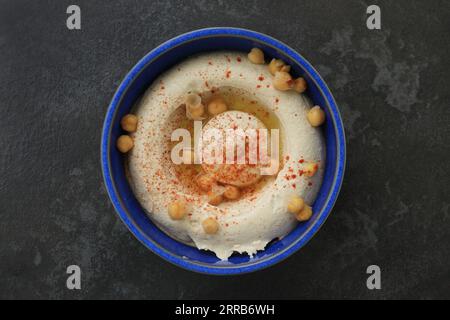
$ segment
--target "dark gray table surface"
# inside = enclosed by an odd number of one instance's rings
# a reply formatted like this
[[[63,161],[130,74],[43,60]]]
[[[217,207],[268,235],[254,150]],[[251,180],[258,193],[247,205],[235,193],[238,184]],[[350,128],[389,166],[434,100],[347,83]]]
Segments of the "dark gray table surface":
[[[449,193],[450,151],[449,58],[450,6],[448,1],[165,1],[12,1],[0,0],[0,298],[333,298],[450,298],[450,204]],[[108,104],[116,88],[129,69],[150,50],[167,39],[190,30],[211,26],[231,26],[248,28],[269,34],[287,43],[304,55],[320,72],[329,85],[339,105],[345,124],[348,152],[345,182],[333,212],[321,230],[302,250],[278,265],[256,273],[233,277],[214,277],[192,273],[173,266],[149,251],[131,235],[114,212],[103,185],[99,157],[101,127]],[[73,292],[66,288],[66,266],[78,264],[82,270],[82,290]],[[375,2],[382,8],[382,30],[366,29],[366,7]],[[81,6],[82,28],[79,32],[66,29],[66,9],[71,3]],[[366,267],[372,264],[380,265],[382,273],[382,289],[370,291],[366,286]]]

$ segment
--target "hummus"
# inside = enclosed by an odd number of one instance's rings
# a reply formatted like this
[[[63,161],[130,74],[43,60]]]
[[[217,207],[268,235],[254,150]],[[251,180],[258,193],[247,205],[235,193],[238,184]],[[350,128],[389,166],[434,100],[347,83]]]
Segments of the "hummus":
[[[325,160],[325,145],[320,129],[313,127],[308,123],[306,115],[312,105],[306,96],[292,91],[279,91],[273,88],[271,75],[265,65],[252,64],[243,54],[231,52],[214,52],[192,57],[175,66],[157,78],[135,107],[134,112],[140,121],[136,132],[132,134],[135,146],[129,154],[128,162],[130,181],[135,195],[152,220],[169,235],[179,240],[213,252],[222,260],[228,259],[234,252],[254,254],[274,239],[281,238],[290,232],[298,223],[294,215],[287,211],[287,205],[293,194],[302,197],[307,204],[312,205],[321,185]],[[197,92],[204,96],[210,94],[222,94],[229,107],[228,115],[233,116],[238,112],[249,114],[249,125],[270,128],[279,128],[281,133],[280,171],[272,176],[253,181],[238,200],[224,202],[216,206],[209,204],[207,195],[192,187],[192,178],[202,170],[202,165],[176,165],[171,160],[171,132],[180,126],[192,129],[183,107],[183,99],[189,92]],[[172,220],[168,214],[169,203],[182,198],[188,205],[188,213],[183,220]],[[202,221],[211,217],[217,220],[219,227],[216,234],[206,234],[202,227]],[[221,114],[204,120],[204,126],[220,127],[227,120],[221,120]],[[308,177],[303,174],[305,163],[316,162],[319,168],[314,176]],[[262,119],[262,114],[267,114],[267,119]]]

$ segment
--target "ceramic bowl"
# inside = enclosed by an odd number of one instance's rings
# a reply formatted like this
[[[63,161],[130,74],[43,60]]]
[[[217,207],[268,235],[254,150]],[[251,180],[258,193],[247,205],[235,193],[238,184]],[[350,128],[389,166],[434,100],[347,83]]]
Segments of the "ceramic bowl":
[[[328,217],[337,198],[344,175],[345,159],[345,139],[343,126],[338,108],[329,89],[319,74],[304,57],[285,44],[269,36],[249,30],[233,28],[209,28],[194,31],[178,36],[162,44],[150,52],[132,68],[118,88],[111,102],[105,118],[101,142],[101,161],[105,184],[111,200],[117,213],[132,233],[149,249],[169,262],[189,270],[209,274],[229,275],[251,272],[276,264],[302,248],[316,233]],[[326,143],[326,160],[324,178],[321,188],[313,206],[314,214],[310,220],[304,223],[299,223],[293,231],[281,239],[270,243],[264,250],[251,257],[247,255],[234,255],[227,261],[221,261],[212,253],[178,242],[163,232],[150,220],[133,194],[125,175],[124,156],[116,149],[115,142],[123,132],[120,126],[120,119],[129,112],[134,104],[157,76],[188,57],[197,53],[220,50],[237,51],[247,53],[254,47],[261,48],[269,59],[278,57],[293,67],[291,73],[295,76],[301,76],[306,79],[308,86],[307,94],[315,104],[319,105],[326,111],[326,122],[322,128]]]

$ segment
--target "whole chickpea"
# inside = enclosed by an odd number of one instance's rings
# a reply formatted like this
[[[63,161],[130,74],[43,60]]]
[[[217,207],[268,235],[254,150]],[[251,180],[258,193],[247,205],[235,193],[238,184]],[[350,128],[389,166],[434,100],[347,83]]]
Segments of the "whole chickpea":
[[[196,120],[201,120],[203,115],[204,115],[205,109],[203,103],[202,105],[201,97],[197,94],[191,93],[193,94],[188,94],[185,99],[186,111],[186,115],[189,119]]]
[[[288,72],[289,73],[291,69],[291,66],[289,65],[283,65],[285,66],[281,67],[280,71],[284,72]]]
[[[201,104],[195,107],[190,106],[186,106],[186,113],[187,117],[193,120],[201,120],[205,110],[204,111],[204,106]]]
[[[305,205],[304,201],[301,197],[297,196],[293,196],[290,200],[287,207],[288,211],[289,212],[295,214],[302,210],[303,209]]]
[[[273,85],[275,89],[283,91],[286,91],[292,88],[293,82],[291,75],[286,72],[280,71],[275,73],[275,76],[273,80]]]
[[[179,220],[183,219],[187,212],[186,204],[182,201],[180,199],[169,204],[168,209],[168,213],[171,219],[174,220]]]
[[[196,184],[199,186],[201,190],[206,191],[210,191],[216,182],[216,181],[213,175],[209,174],[201,174],[196,177]]]
[[[285,64],[282,60],[278,59],[272,59],[268,66],[269,72],[273,75],[275,75],[275,73],[281,71],[281,70]]]
[[[307,84],[304,78],[300,77],[294,80],[293,89],[294,90],[299,93],[303,93],[307,88]]]
[[[212,115],[216,115],[224,112],[227,110],[227,106],[225,102],[222,98],[218,97],[211,100],[208,105],[208,112]]]
[[[123,129],[124,130],[128,132],[135,132],[137,129],[138,120],[137,116],[136,116],[132,114],[126,114],[121,120],[121,126]]]
[[[313,106],[315,107],[311,108],[307,114],[307,118],[311,126],[315,127],[319,126],[323,124],[325,120],[325,114],[323,110],[318,106]]]
[[[256,64],[263,64],[265,63],[264,54],[262,50],[258,48],[254,48],[249,52],[248,57],[251,63]]]
[[[222,194],[218,194],[213,192],[208,192],[208,202],[210,205],[217,206],[223,202],[223,196]]]
[[[134,147],[134,143],[133,140],[130,136],[126,135],[121,135],[117,140],[116,145],[119,151],[123,153],[127,153],[128,152]]]
[[[190,93],[185,96],[185,103],[186,105],[191,107],[195,107],[203,103],[202,102],[200,95],[196,93]]]
[[[307,205],[305,205],[303,209],[296,214],[296,219],[301,222],[309,220],[311,217],[313,212],[311,207]]]
[[[210,234],[215,234],[218,232],[219,226],[217,220],[211,217],[204,219],[202,223],[203,230],[204,228],[205,233]]]
[[[319,167],[317,163],[310,162],[305,165],[303,171],[306,176],[311,177],[315,175],[318,170]]]
[[[224,190],[223,196],[227,199],[231,200],[235,200],[239,198],[240,196],[240,192],[239,188],[236,187],[231,185],[229,185],[225,187],[225,192]]]

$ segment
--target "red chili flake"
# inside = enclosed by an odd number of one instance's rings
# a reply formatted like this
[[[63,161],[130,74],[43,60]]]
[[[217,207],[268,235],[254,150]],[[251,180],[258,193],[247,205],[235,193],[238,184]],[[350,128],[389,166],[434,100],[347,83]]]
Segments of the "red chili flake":
[[[238,56],[237,59],[238,62],[241,62],[242,61],[241,57]]]
[[[304,159],[300,159],[298,162],[302,164],[303,162],[304,164]]]
[[[291,174],[291,178],[294,179],[297,177],[294,173],[292,176]]]
[[[304,172],[302,170],[298,170],[298,175],[301,176],[302,176]]]
[[[292,184],[292,187],[295,189],[296,188],[296,184]]]
[[[261,85],[257,85],[256,88],[259,88],[257,89],[261,88]]]
[[[264,75],[263,77],[262,75],[258,77],[259,82],[260,81],[264,81],[265,77],[264,79]]]

